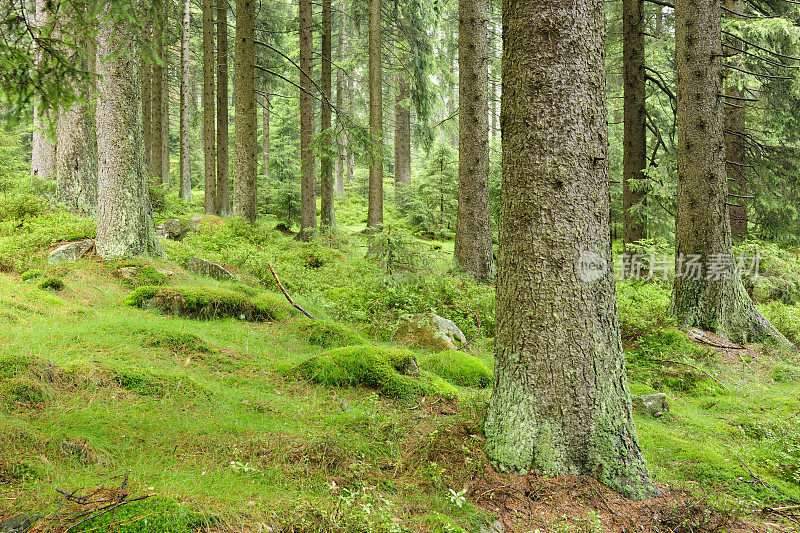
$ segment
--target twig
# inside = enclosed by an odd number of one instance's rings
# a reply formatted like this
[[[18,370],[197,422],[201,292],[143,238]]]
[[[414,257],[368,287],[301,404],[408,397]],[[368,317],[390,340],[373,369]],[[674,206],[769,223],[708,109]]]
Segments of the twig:
[[[271,272],[279,287],[291,305],[313,321],[317,319],[309,313],[300,306],[294,302],[280,281],[270,262],[268,266]]]

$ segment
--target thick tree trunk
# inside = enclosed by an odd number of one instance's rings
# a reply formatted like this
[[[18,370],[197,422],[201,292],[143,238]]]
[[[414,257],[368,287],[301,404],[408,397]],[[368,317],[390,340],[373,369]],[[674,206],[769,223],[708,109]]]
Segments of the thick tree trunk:
[[[269,84],[265,78],[264,85],[264,91],[262,115],[262,173],[265,185],[269,183],[270,142],[271,98]]]
[[[191,201],[192,197],[190,169],[189,123],[190,77],[190,47],[189,40],[191,28],[191,0],[184,0],[182,13],[181,58],[180,72],[181,74],[180,95],[180,182],[179,197],[185,201]]]
[[[150,158],[150,174],[155,183],[162,183],[164,178],[163,171],[162,129],[163,115],[163,106],[164,58],[165,60],[163,35],[164,17],[161,9],[156,12],[153,23],[153,45],[157,61],[152,65],[151,86],[152,91],[151,102],[151,132],[150,139],[151,143]]]
[[[772,337],[784,345],[788,342],[756,310],[735,270],[735,261],[732,255],[730,226],[726,204],[728,189],[725,163],[721,15],[721,0],[676,0],[676,36],[678,181],[676,227],[676,271],[672,301],[672,311],[682,326],[692,326],[717,332],[735,342],[749,342],[766,337]]]
[[[152,114],[152,65],[146,53],[141,53],[141,85],[143,140],[143,158],[146,169],[150,169],[151,161],[152,139],[151,141],[152,128],[151,124]],[[143,39],[148,46],[151,42],[151,29],[149,25],[145,23]]]
[[[747,175],[748,163],[746,145],[743,139],[746,129],[746,102],[744,92],[736,83],[728,83],[726,89],[726,95],[731,96],[730,103],[735,105],[725,106],[725,128],[728,132],[726,136],[726,152],[729,193],[735,196],[730,196],[728,201],[729,215],[732,235],[742,238],[746,237],[748,233]],[[733,48],[728,48],[727,52],[730,56],[728,61],[733,67],[742,68],[742,57],[741,52],[734,52],[734,49],[742,50],[744,44],[734,39],[728,39],[728,44]],[[743,0],[726,0],[726,7],[735,13],[741,13],[745,10]],[[734,78],[737,74],[736,70],[730,69],[728,74]]]
[[[300,238],[307,238],[316,227],[316,187],[314,151],[312,145],[314,130],[314,106],[312,94],[313,89],[312,80],[313,64],[312,7],[311,0],[299,0],[299,35],[300,57],[300,106],[301,130],[300,134],[301,158],[301,225]]]
[[[31,174],[48,179],[55,178],[56,147],[53,138],[52,131],[53,123],[49,113],[43,112],[40,103],[34,103],[33,118],[31,173]],[[43,27],[48,21],[47,5],[45,0],[35,0],[35,9],[34,26]],[[41,60],[43,52],[37,48],[35,58],[37,68]]]
[[[457,264],[478,280],[489,282],[494,279],[494,270],[489,193],[488,56],[487,24],[488,13],[486,0],[460,0],[459,7],[459,186],[457,222],[454,255]]]
[[[255,42],[256,0],[236,0],[235,72],[234,91],[235,99],[235,155],[233,212],[234,216],[242,217],[251,222],[255,222],[257,215],[257,114],[255,92],[255,65],[256,57]]]
[[[623,188],[623,238],[625,247],[647,238],[643,214],[633,212],[642,207],[646,197],[645,185],[646,147],[646,110],[645,106],[646,90],[645,73],[644,0],[623,0],[624,123]]]
[[[369,189],[367,227],[379,229],[383,224],[383,121],[382,88],[381,26],[381,0],[369,0],[368,7],[369,15],[369,123],[372,142],[374,146],[369,174]]]
[[[332,148],[331,136],[332,114],[330,103],[332,96],[332,13],[331,0],[322,0],[322,21],[323,25],[322,48],[322,81],[321,86],[323,94],[323,100],[321,104],[321,129],[324,133],[324,145],[321,157],[321,178],[320,182],[321,202],[321,212],[320,221],[322,229],[329,231],[333,228],[335,223],[333,198],[334,192],[333,162],[331,158]]]
[[[487,452],[496,468],[506,471],[593,476],[631,499],[647,498],[660,492],[650,481],[634,429],[617,316],[615,284],[611,266],[604,47],[606,34],[602,0],[561,1],[503,0],[503,99],[501,111],[503,132],[503,182],[495,350],[495,384],[485,423]]]
[[[212,214],[217,212],[216,205],[217,188],[216,177],[216,136],[215,119],[216,109],[214,79],[215,56],[214,45],[214,22],[213,0],[203,0],[203,137],[204,159],[204,188],[205,194],[204,203],[205,213]]]
[[[138,39],[127,22],[108,21],[101,26],[97,46],[97,68],[100,78],[96,118],[99,170],[96,249],[102,258],[115,258],[142,255],[161,255],[162,251],[155,233],[149,196],[149,186],[143,160],[142,139],[142,126],[140,121],[141,89],[139,75],[139,57],[130,46]]]
[[[228,107],[229,103],[228,90],[228,35],[227,26],[228,22],[227,5],[227,0],[217,0],[217,6],[217,177],[216,182],[217,186],[216,209],[217,213],[222,216],[228,216],[230,212],[229,150],[229,126]]]
[[[490,139],[493,143],[499,133],[498,124],[499,115],[498,110],[499,95],[498,94],[498,85],[497,80],[501,77],[496,68],[497,60],[497,39],[496,35],[490,35],[489,44],[490,87],[490,112],[491,118]],[[492,23],[492,27],[496,32],[496,27]]]
[[[337,115],[337,126],[341,128],[342,122],[341,112],[344,108],[345,76],[342,66],[343,61],[345,57],[345,22],[344,9],[342,9],[338,28],[337,45],[337,59],[338,67],[336,70],[336,104],[338,112]],[[344,193],[344,172],[346,153],[346,136],[338,147],[334,175],[334,192],[338,197]]]

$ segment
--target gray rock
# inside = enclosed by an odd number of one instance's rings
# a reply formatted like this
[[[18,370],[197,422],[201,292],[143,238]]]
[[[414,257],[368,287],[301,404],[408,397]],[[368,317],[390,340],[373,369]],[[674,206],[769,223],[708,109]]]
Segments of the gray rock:
[[[16,516],[0,521],[0,533],[26,533],[32,528],[39,519],[37,516],[30,516],[23,514],[21,514]]]
[[[666,394],[662,393],[656,393],[658,394],[646,395],[631,395],[634,411],[656,418],[660,417],[669,412],[669,404]]]
[[[500,520],[496,520],[491,524],[485,524],[481,526],[481,533],[505,533],[505,528],[503,524]]]
[[[82,257],[92,249],[94,245],[94,239],[86,239],[77,241],[70,242],[58,247],[50,252],[48,259],[50,263],[57,264],[75,261]]]
[[[192,222],[181,220],[177,218],[171,218],[156,227],[157,234],[161,237],[173,240],[179,241],[195,228],[196,224]]]
[[[187,270],[196,274],[210,277],[222,281],[235,279],[234,274],[227,270],[223,265],[195,257],[190,257],[187,261],[186,266]]]
[[[453,350],[467,342],[462,331],[451,321],[431,312],[422,314],[404,315],[400,317],[398,329],[394,339],[398,342],[409,346],[437,350]]]

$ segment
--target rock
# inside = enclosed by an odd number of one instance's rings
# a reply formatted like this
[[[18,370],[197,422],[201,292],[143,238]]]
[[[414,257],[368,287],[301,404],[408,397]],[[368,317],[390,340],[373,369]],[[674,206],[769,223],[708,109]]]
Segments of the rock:
[[[161,237],[173,240],[179,241],[195,228],[196,224],[188,221],[181,220],[177,218],[171,218],[156,227],[157,234]]]
[[[646,395],[631,395],[634,411],[656,418],[660,417],[669,412],[669,404],[666,394],[662,393],[656,393],[658,394]]]
[[[32,516],[21,514],[4,520],[0,521],[0,533],[25,533],[32,529],[35,524],[40,518],[37,516]]]
[[[200,214],[196,214],[192,216],[191,215],[190,220],[191,222],[196,224],[200,222],[204,217],[205,216]]]
[[[445,350],[454,350],[467,341],[462,331],[451,321],[431,312],[422,314],[401,316],[395,340],[408,346],[444,351]]]
[[[51,251],[48,258],[50,263],[57,264],[75,261],[82,257],[94,247],[94,239],[84,239],[67,243]]]
[[[116,275],[122,279],[131,280],[136,278],[139,272],[140,268],[138,267],[121,267],[115,270]]]
[[[491,524],[485,524],[481,526],[481,533],[505,533],[505,528],[503,524],[500,520],[496,520]]]
[[[186,269],[193,273],[210,277],[222,281],[235,279],[235,276],[223,266],[223,265],[195,257],[191,257],[187,260]]]

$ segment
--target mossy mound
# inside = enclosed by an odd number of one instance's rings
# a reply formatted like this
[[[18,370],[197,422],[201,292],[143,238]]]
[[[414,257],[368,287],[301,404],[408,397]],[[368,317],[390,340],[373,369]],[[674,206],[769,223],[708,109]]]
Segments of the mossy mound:
[[[0,383],[0,397],[4,397],[9,403],[34,405],[43,403],[45,399],[45,392],[40,381],[21,377],[15,377]]]
[[[59,278],[55,277],[48,277],[38,283],[38,288],[44,290],[48,290],[59,291],[63,289],[65,285],[63,281]]]
[[[417,372],[414,352],[386,347],[365,345],[341,348],[329,351],[302,363],[297,368],[298,373],[307,379],[328,386],[362,386],[376,389],[385,396],[400,399],[426,395],[440,395],[447,398],[454,398],[458,395],[456,389],[438,376],[425,371]]]
[[[293,312],[293,308],[277,295],[270,293],[262,293],[255,297],[249,297],[241,293],[228,290],[192,287],[170,287],[146,286],[135,290],[125,301],[125,305],[147,309],[157,309],[165,314],[182,316],[201,319],[211,319],[228,317],[251,321],[274,321],[284,319]]]
[[[362,345],[367,343],[366,339],[357,332],[351,328],[337,323],[325,320],[304,320],[298,328],[301,334],[305,336],[309,344],[326,348],[332,348]]]
[[[215,349],[207,344],[204,340],[190,333],[178,332],[166,330],[156,330],[154,331],[142,330],[143,338],[142,344],[146,347],[161,348],[165,348],[177,353],[216,353]]]
[[[34,269],[32,270],[28,270],[24,272],[21,276],[21,280],[26,282],[42,276],[42,271]]]
[[[456,385],[467,387],[487,388],[493,384],[493,373],[488,367],[485,362],[477,357],[458,351],[446,351],[424,356],[420,361],[420,367],[433,373]]]

